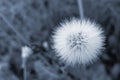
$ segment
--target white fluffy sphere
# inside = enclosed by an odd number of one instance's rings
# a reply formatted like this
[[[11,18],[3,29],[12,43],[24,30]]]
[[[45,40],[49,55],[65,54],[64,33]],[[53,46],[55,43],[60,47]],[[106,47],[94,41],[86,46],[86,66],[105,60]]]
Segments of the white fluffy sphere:
[[[66,62],[66,63],[74,65],[75,64],[83,64],[85,65],[90,63],[96,60],[101,53],[102,48],[103,49],[105,38],[103,34],[103,30],[101,29],[99,25],[94,22],[92,22],[89,20],[83,19],[85,20],[81,20],[73,18],[73,19],[69,20],[71,21],[66,21],[59,26],[54,33],[53,38],[54,46],[53,46],[58,55],[62,61]]]
[[[32,49],[31,48],[27,46],[23,46],[22,49],[22,55],[21,53],[22,58],[26,58],[33,53]]]

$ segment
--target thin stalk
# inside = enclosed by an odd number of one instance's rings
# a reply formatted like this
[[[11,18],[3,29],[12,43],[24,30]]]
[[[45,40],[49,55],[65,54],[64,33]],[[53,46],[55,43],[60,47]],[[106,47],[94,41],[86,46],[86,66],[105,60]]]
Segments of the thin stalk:
[[[84,12],[82,0],[76,0],[78,1],[78,5],[79,9],[80,19],[84,19]]]
[[[0,14],[0,15],[5,22],[6,24],[7,22],[8,27],[13,31],[16,33],[16,34],[22,41],[25,45],[29,45],[29,42],[19,33],[20,32],[16,30],[13,26],[7,19],[4,15]]]
[[[27,80],[27,71],[26,62],[26,58],[22,59],[23,61],[22,62],[23,74],[23,80]]]

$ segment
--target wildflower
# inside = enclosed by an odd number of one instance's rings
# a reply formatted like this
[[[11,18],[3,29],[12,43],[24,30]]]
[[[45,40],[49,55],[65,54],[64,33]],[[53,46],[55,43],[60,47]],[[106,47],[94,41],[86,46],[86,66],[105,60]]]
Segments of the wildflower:
[[[30,55],[31,55],[33,51],[32,50],[32,49],[27,46],[23,46],[25,47],[22,47],[22,56],[21,54],[22,58],[26,58]]]
[[[99,25],[94,22],[90,22],[92,21],[86,19],[82,20],[79,20],[74,18],[69,21],[64,21],[66,22],[62,23],[61,24],[56,30],[53,36],[54,47],[53,45],[53,47],[57,53],[57,56],[59,56],[61,60],[69,64],[73,64],[71,65],[78,64],[83,64],[85,65],[90,63],[96,60],[101,53],[102,48],[103,50],[104,42],[105,38],[103,34],[103,30],[101,29]]]
[[[27,80],[27,69],[26,62],[27,64],[27,59],[33,52],[31,48],[27,46],[23,46],[25,47],[22,47],[22,56],[21,54],[22,58],[22,63],[23,73],[23,77],[24,79],[22,80]]]

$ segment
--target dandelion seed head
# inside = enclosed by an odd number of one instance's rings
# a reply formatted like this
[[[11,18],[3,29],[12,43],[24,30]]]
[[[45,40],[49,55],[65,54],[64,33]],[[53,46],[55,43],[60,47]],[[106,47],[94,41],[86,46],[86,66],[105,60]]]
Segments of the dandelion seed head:
[[[26,58],[33,53],[32,49],[30,47],[26,46],[22,47],[22,55],[21,53],[22,58]]]
[[[101,50],[104,49],[104,42],[105,38],[103,34],[103,30],[101,29],[99,25],[94,22],[92,22],[89,20],[83,19],[85,20],[79,20],[74,18],[69,21],[64,21],[66,22],[62,23],[61,24],[56,30],[53,36],[53,38],[54,46],[53,46],[57,54],[57,56],[59,56],[61,60],[69,64],[86,64],[84,65],[94,62],[97,58],[98,60],[98,56],[102,53]]]

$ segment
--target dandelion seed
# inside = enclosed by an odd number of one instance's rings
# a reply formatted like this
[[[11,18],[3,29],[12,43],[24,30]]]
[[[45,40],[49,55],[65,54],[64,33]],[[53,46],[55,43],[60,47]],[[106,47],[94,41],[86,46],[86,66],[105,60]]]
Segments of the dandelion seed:
[[[61,60],[69,64],[73,64],[71,65],[77,64],[81,64],[85,65],[91,63],[97,59],[99,58],[97,57],[101,54],[101,50],[103,50],[104,42],[105,38],[103,34],[103,30],[101,29],[99,25],[94,22],[90,22],[92,21],[86,19],[82,20],[79,20],[74,18],[69,21],[66,21],[59,26],[56,30],[53,36],[53,40],[54,44],[53,48],[54,48],[57,54],[57,56],[59,56]]]

